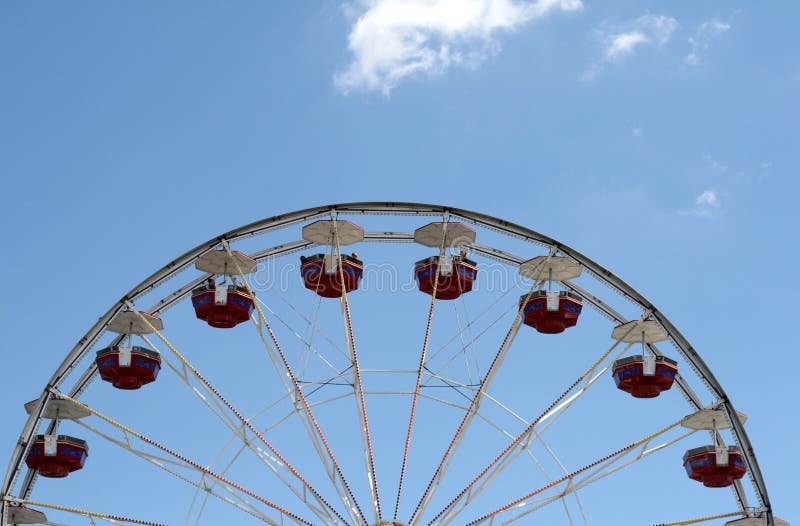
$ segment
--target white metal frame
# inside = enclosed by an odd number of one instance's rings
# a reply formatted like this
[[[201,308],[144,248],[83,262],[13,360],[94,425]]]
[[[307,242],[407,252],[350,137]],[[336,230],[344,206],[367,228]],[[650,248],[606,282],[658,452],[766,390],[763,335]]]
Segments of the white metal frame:
[[[144,280],[121,298],[95,323],[66,356],[43,389],[21,433],[20,438],[13,452],[0,489],[0,526],[6,525],[6,509],[9,504],[28,497],[35,483],[35,473],[27,473],[15,497],[10,493],[17,487],[29,443],[44,423],[43,412],[48,401],[103,334],[112,318],[125,307],[191,266],[197,258],[218,247],[264,233],[318,219],[353,214],[440,216],[450,221],[461,221],[539,245],[557,254],[571,258],[598,280],[646,312],[664,328],[671,342],[719,402],[731,423],[731,432],[745,459],[758,502],[758,509],[764,514],[766,526],[772,526],[774,522],[766,486],[751,443],[732,403],[712,372],[692,346],[662,312],[624,281],[586,256],[566,245],[532,230],[501,219],[462,209],[437,205],[388,202],[366,202],[320,206],[267,218],[215,237],[180,256]],[[628,321],[601,300],[574,283],[564,282],[565,287],[583,298],[584,302],[605,316],[619,323]],[[204,281],[205,277],[199,277],[158,302],[149,311],[157,315],[189,296],[192,289]],[[307,241],[301,240],[263,250],[252,256],[259,261],[301,251],[315,245]],[[470,248],[476,253],[517,267],[525,259],[489,246],[474,244]],[[365,242],[413,242],[413,232],[366,232]],[[68,394],[77,398],[97,374],[95,368],[91,367],[82,373]],[[699,398],[679,376],[675,384],[691,405],[698,409],[702,408]],[[749,508],[741,483],[736,483],[732,489],[741,511]],[[319,519],[325,510],[317,508]],[[474,396],[479,400],[482,396],[479,390]],[[350,515],[354,522],[359,523],[355,515]],[[470,417],[478,414],[477,406]]]

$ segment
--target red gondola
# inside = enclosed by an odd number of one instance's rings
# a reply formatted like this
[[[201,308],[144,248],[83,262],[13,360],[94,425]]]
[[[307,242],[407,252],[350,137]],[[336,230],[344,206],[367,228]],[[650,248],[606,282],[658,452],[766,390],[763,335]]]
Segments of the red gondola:
[[[566,291],[543,291],[539,290],[530,295],[523,295],[520,299],[520,307],[523,308],[524,323],[534,328],[540,333],[549,334],[561,333],[567,328],[575,326],[577,322],[582,309],[582,300],[576,294]]]
[[[726,449],[722,447],[718,453],[716,446],[709,445],[688,450],[683,457],[683,463],[688,476],[692,479],[701,482],[707,487],[726,487],[731,485],[734,481],[742,478],[747,470],[744,460],[738,447],[730,446]]]
[[[214,286],[207,285],[192,290],[192,302],[197,318],[206,321],[210,326],[218,328],[231,328],[250,319],[250,315],[254,308],[254,301],[245,288],[238,285],[223,285]]]
[[[436,286],[436,298],[446,300],[458,298],[463,293],[470,292],[477,275],[477,263],[463,256],[445,256],[441,262],[441,268]],[[437,271],[440,264],[440,259],[437,255],[415,262],[415,277],[418,283],[419,290],[429,295],[433,294]]]
[[[301,267],[300,272],[306,288],[325,298],[337,298],[342,296],[342,283],[337,258],[323,254],[317,254],[309,257],[301,256]],[[355,257],[348,255],[342,255],[342,273],[344,277],[345,289],[348,293],[358,289],[359,282],[363,274],[363,262]]]
[[[126,390],[138,390],[141,386],[155,381],[161,367],[161,358],[158,352],[142,347],[137,346],[129,347],[116,346],[103,349],[96,353],[96,362],[100,376],[103,380],[111,383],[116,388]]]
[[[636,355],[616,360],[613,365],[613,377],[617,387],[637,398],[651,398],[656,397],[662,392],[670,389],[677,373],[677,362],[664,356],[656,356],[651,367],[653,371],[647,371],[645,360],[642,355]]]
[[[26,459],[26,464],[30,469],[37,470],[40,475],[51,478],[62,478],[73,472],[82,468],[88,455],[88,444],[83,440],[64,435],[37,435],[35,440],[31,446]]]

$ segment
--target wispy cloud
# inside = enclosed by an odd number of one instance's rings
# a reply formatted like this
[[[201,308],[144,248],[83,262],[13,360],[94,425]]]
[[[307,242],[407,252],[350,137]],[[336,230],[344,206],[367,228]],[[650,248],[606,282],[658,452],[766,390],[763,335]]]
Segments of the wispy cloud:
[[[688,41],[691,47],[691,52],[684,57],[684,62],[695,67],[701,63],[701,57],[709,48],[713,41],[722,37],[727,31],[731,29],[731,24],[728,22],[724,22],[714,18],[699,25],[693,36],[689,37]]]
[[[704,152],[702,155],[703,161],[711,167],[715,171],[719,173],[727,173],[729,170],[729,166],[721,162],[716,159],[708,152]]]
[[[764,160],[758,163],[758,166],[753,166],[745,167],[733,165],[719,160],[707,152],[702,152],[702,160],[715,172],[719,174],[726,175],[726,179],[747,182],[759,182],[770,176],[768,175],[772,166],[772,162],[768,160]]]
[[[718,197],[716,191],[712,190],[704,190],[696,199],[696,205],[701,207],[705,207],[712,208],[716,209],[720,207],[720,202]]]
[[[586,69],[580,79],[588,82],[596,77],[610,64],[619,63],[636,52],[638,48],[647,45],[663,46],[669,41],[679,24],[675,18],[664,15],[658,15],[646,14],[628,23],[613,29],[597,29],[595,33],[601,46],[601,55]]]
[[[612,62],[617,61],[633,53],[636,47],[640,45],[648,42],[648,37],[643,33],[639,31],[630,32],[613,35],[610,39],[605,51],[605,59]]]
[[[348,39],[348,47],[353,57],[348,67],[334,76],[334,83],[344,94],[354,90],[379,91],[387,96],[404,78],[442,73],[452,66],[475,67],[488,57],[500,51],[500,45],[496,38],[497,33],[514,31],[525,24],[555,12],[577,11],[584,8],[581,0],[355,0],[342,6],[354,21]]]
[[[715,217],[720,211],[722,204],[716,190],[712,189],[706,189],[695,198],[694,204],[693,208],[681,212],[682,214],[708,218]]]

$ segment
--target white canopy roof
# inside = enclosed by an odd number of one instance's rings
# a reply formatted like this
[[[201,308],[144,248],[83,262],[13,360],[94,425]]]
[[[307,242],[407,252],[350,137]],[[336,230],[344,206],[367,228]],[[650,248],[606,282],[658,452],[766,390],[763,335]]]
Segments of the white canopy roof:
[[[712,430],[716,428],[718,430],[729,429],[731,425],[727,416],[722,409],[701,409],[695,413],[686,417],[681,424],[684,427],[696,430]],[[747,416],[743,413],[736,411],[742,424],[747,420]]]
[[[89,416],[91,413],[87,410],[67,400],[51,399],[46,405],[42,415],[45,419],[62,419],[75,420]],[[24,408],[30,415],[37,405],[38,399],[25,403]]]
[[[137,313],[133,311],[121,311],[111,321],[107,327],[110,331],[122,334],[149,334],[153,332],[153,328],[159,331],[163,330],[163,323],[160,318],[145,312]],[[142,319],[142,315],[149,321],[149,325]]]
[[[637,343],[641,342],[648,343],[652,343],[667,340],[667,334],[658,322],[654,320],[645,320],[643,321],[635,320],[616,326],[612,333],[612,338],[628,343]]]
[[[726,522],[724,526],[764,526],[765,522],[765,517],[748,517],[747,518],[737,519],[730,521]],[[773,517],[773,521],[775,526],[790,526],[788,522],[781,519],[777,517]]]
[[[339,245],[348,245],[362,241],[364,238],[364,232],[363,228],[349,221],[344,221],[320,220],[303,227],[302,232],[303,239],[320,245],[329,245],[336,244],[337,239]]]
[[[21,506],[12,506],[14,505],[8,507],[8,520],[9,524],[43,524],[47,522],[45,514],[40,511]]]
[[[581,267],[576,262],[569,258],[561,256],[554,256],[549,258],[546,256],[539,256],[519,264],[519,273],[524,277],[536,280],[547,279],[551,279],[557,281],[563,281],[576,278],[581,274]]]
[[[257,264],[256,260],[247,255],[239,251],[233,251],[229,254],[226,250],[215,250],[204,254],[197,259],[195,265],[198,270],[214,274],[223,275],[237,275],[240,269],[243,274],[249,274],[256,271]]]
[[[457,247],[469,245],[475,242],[476,236],[475,230],[461,223],[455,222],[446,224],[446,231],[444,222],[434,222],[417,229],[414,233],[414,241],[425,246],[434,247],[441,247],[444,238],[445,247]]]

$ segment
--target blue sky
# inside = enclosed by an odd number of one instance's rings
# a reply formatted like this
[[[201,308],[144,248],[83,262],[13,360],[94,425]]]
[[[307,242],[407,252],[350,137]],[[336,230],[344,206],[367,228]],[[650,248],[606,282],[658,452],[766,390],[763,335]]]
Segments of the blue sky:
[[[703,355],[739,409],[751,415],[748,428],[763,468],[777,516],[798,520],[794,475],[800,466],[791,450],[800,428],[789,410],[797,401],[790,328],[799,313],[793,300],[799,289],[789,273],[796,256],[800,102],[800,65],[795,3],[544,0],[525,2],[520,0],[241,2],[5,2],[0,7],[0,167],[5,197],[0,213],[7,232],[3,261],[7,298],[0,307],[6,330],[2,448],[9,452],[24,421],[21,403],[35,397],[69,348],[118,297],[168,260],[212,236],[257,219],[317,204],[369,200],[442,203],[500,216],[559,239],[618,273],[666,313]]]

